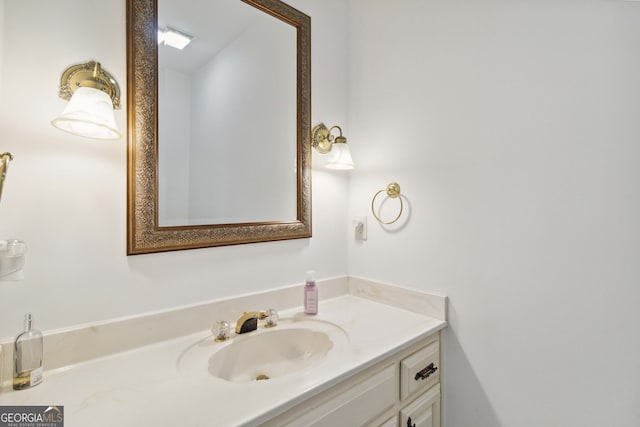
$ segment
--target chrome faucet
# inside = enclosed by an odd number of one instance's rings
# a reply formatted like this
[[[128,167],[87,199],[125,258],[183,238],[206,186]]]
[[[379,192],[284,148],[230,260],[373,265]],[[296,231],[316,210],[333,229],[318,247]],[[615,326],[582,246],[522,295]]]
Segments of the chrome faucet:
[[[258,320],[266,319],[265,327],[272,327],[277,325],[277,319],[278,321],[277,312],[273,309],[268,309],[270,310],[262,311],[244,312],[242,316],[237,320],[235,330],[236,334],[242,334],[256,330],[258,326]]]

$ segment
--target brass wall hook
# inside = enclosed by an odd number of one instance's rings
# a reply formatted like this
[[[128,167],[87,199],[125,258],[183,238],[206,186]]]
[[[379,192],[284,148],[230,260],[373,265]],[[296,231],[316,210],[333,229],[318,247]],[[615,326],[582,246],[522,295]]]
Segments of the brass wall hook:
[[[376,220],[382,224],[387,225],[392,224],[398,221],[401,216],[403,212],[403,201],[401,195],[400,185],[396,182],[392,182],[384,189],[377,192],[373,197],[371,207],[372,213]],[[398,215],[393,220],[389,221],[383,221],[378,215],[375,210],[375,202],[377,197],[382,193],[386,193],[388,197],[393,199],[398,197],[400,204],[400,209]]]

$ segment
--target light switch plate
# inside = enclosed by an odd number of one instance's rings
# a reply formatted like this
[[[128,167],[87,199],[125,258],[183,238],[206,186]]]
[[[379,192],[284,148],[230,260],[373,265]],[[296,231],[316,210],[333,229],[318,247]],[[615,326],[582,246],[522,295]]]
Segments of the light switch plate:
[[[363,240],[361,241],[367,240],[367,216],[355,216],[353,223],[355,230],[355,239],[358,240]]]

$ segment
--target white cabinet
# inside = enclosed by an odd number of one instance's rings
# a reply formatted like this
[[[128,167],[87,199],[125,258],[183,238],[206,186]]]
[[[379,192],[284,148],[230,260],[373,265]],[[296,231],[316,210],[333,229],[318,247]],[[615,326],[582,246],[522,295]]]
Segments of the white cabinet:
[[[437,384],[425,393],[409,404],[400,411],[400,425],[408,427],[440,427],[440,385]]]
[[[390,427],[440,427],[440,411],[441,399],[439,382],[441,369],[440,356],[440,332],[396,353],[372,367],[340,383],[265,423],[264,427],[309,427],[363,426]]]
[[[435,341],[401,361],[400,365],[401,387],[401,399],[405,399],[412,394],[419,390],[425,390],[438,383],[440,370],[439,355],[439,341]]]
[[[374,417],[379,411],[392,407],[395,402],[395,396],[397,379],[395,366],[391,365],[361,382],[353,385],[348,392],[338,394],[293,420],[285,425],[289,427],[319,427],[323,426],[332,427],[343,425],[348,426],[359,426],[364,425]],[[375,408],[375,413],[370,408]]]

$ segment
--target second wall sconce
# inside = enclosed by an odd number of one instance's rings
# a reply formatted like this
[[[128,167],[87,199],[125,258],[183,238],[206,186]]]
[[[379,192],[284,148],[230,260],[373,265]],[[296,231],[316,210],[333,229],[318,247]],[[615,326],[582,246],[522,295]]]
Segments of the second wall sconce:
[[[347,138],[342,135],[342,129],[338,126],[333,126],[329,129],[322,123],[312,129],[312,145],[319,153],[324,154],[330,153],[330,157],[326,165],[327,169],[348,170],[355,168],[347,142]],[[334,137],[331,132],[336,128],[340,134]]]
[[[120,109],[120,88],[113,76],[103,69],[99,62],[91,61],[84,64],[73,65],[65,70],[61,77],[59,95],[62,99],[70,100],[63,113],[51,122],[56,128],[75,135],[91,138],[102,139],[119,139],[121,135],[115,121],[114,109]]]

